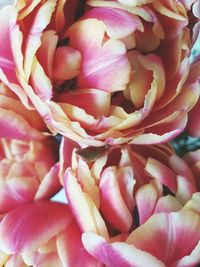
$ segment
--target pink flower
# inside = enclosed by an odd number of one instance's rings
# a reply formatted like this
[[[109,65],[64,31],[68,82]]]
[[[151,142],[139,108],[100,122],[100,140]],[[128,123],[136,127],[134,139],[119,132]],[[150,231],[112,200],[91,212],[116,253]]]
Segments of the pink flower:
[[[165,266],[170,267],[185,266],[189,267],[196,266],[200,261],[199,253],[200,249],[200,236],[199,232],[200,226],[200,215],[188,209],[185,209],[178,212],[164,213],[159,213],[154,215],[142,225],[132,232],[124,242],[117,241],[113,242],[108,242],[102,237],[94,233],[85,233],[82,238],[84,246],[90,254],[106,265],[111,267],[118,266],[133,266],[138,267],[153,266],[163,267]]]
[[[81,232],[72,215],[69,209],[66,205],[48,201],[39,201],[37,202],[24,204],[8,213],[0,223],[0,264],[8,266],[20,266],[24,265],[33,266],[49,266],[47,267],[64,266],[102,266],[102,264],[97,262],[92,256],[90,256],[84,248],[81,242]]]
[[[200,29],[200,4],[197,0],[193,6],[193,13],[195,17],[195,25],[193,29],[193,39],[192,37],[193,45],[193,59],[192,66],[190,71],[188,81],[195,86],[200,87],[200,74],[199,76],[200,70],[200,55],[199,51]],[[192,110],[189,114],[189,118],[187,126],[187,130],[190,135],[195,137],[199,137],[200,135],[200,123],[199,119],[200,107],[200,102],[198,101],[194,108]]]
[[[61,187],[59,180],[59,164],[55,162],[58,160],[57,151],[57,145],[51,140],[47,139],[44,141],[21,141],[13,139],[9,140],[5,139],[1,139],[0,142],[0,214],[2,215],[21,204],[35,200],[44,199],[48,199],[58,191]]]
[[[175,155],[172,149],[169,145],[157,146],[133,146],[125,145],[117,148],[109,148],[101,151],[101,155],[92,159],[88,156],[93,153],[92,148],[79,150],[77,153],[89,159],[89,163],[85,162],[82,158],[76,154],[77,148],[72,154],[72,159],[62,157],[61,168],[63,171],[63,166],[67,167],[64,179],[64,183],[68,202],[82,230],[86,232],[90,231],[98,233],[107,238],[108,233],[105,222],[109,223],[111,233],[118,231],[122,233],[127,233],[138,224],[133,215],[134,212],[138,212],[140,225],[142,224],[155,213],[174,211],[179,210],[192,197],[193,193],[197,192],[197,185],[193,174],[190,168],[182,159]],[[71,149],[67,140],[63,140],[62,148],[63,154],[67,154]],[[83,220],[83,216],[87,218]]]
[[[200,222],[199,195],[194,174],[184,160],[175,155],[171,147],[167,144],[152,146],[135,146],[126,145],[118,147],[103,149],[96,158],[91,147],[79,150],[75,149],[72,155],[72,159],[66,158],[62,164],[68,167],[65,174],[64,183],[68,203],[83,234],[82,238],[84,246],[89,253],[106,266],[126,266],[193,266],[200,262],[199,251],[199,245],[200,237],[199,232]],[[63,153],[72,150],[72,145],[68,146],[68,140],[62,140]],[[88,163],[82,157],[89,159]],[[90,157],[93,152],[94,158]]]
[[[16,5],[3,8],[0,12],[2,37],[0,43],[2,48],[4,40],[8,40],[8,46],[1,50],[1,67],[0,78],[20,99],[27,109],[35,108],[45,122],[50,131],[54,134],[59,133],[77,142],[92,146],[115,145],[128,142],[136,144],[149,144],[165,142],[182,132],[186,125],[188,113],[198,100],[199,92],[199,87],[186,82],[190,68],[189,59],[191,48],[189,18],[187,14],[191,8],[185,1],[180,2],[152,1],[89,1],[90,7],[76,23],[72,24],[74,12],[78,9],[76,0],[71,10],[72,2],[59,1],[55,2],[48,0],[25,3],[17,0]]]

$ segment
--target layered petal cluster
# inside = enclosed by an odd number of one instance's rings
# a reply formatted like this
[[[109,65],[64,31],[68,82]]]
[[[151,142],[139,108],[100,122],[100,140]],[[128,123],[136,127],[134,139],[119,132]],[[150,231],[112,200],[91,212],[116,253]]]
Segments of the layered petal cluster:
[[[27,141],[36,140],[41,140],[45,138],[44,134],[42,132],[46,131],[46,126],[43,120],[35,110],[27,110],[26,108],[16,95],[2,82],[0,85],[0,127],[1,129],[0,134],[0,138],[11,138],[23,140]]]
[[[199,86],[188,81],[188,75],[191,66],[189,59],[192,46],[191,33],[188,14],[191,8],[185,1],[152,1],[89,1],[87,10],[79,20],[72,23],[77,17],[74,7],[77,1],[59,1],[47,0],[45,1],[16,1],[15,6],[8,6],[0,10],[2,33],[0,46],[3,46],[3,41],[8,39],[8,46],[1,50],[0,78],[9,89],[14,92],[28,109],[35,109],[43,119],[50,131],[54,134],[59,133],[77,142],[92,146],[115,145],[127,142],[138,144],[149,144],[165,142],[182,132],[186,125],[188,113],[197,102],[199,95]]]
[[[177,212],[159,213],[154,215],[142,225],[132,232],[123,242],[120,240],[112,241],[108,241],[104,238],[94,233],[85,233],[82,238],[84,246],[89,253],[105,264],[105,266],[127,266],[142,267],[149,266],[151,267],[156,266],[160,267],[191,266],[197,266],[200,260],[199,254],[200,246],[199,240],[200,218],[199,213],[194,212],[187,208]]]
[[[199,77],[200,69],[200,62],[199,64],[200,58],[199,46],[200,38],[200,5],[199,1],[196,1],[193,6],[193,13],[196,19],[195,24],[193,28],[193,35],[192,42],[193,40],[192,59],[192,66],[190,71],[189,78],[190,83],[197,84],[197,86],[200,86],[200,75]],[[198,137],[200,137],[200,124],[199,120],[200,108],[200,102],[198,101],[194,108],[189,114],[189,118],[187,128],[188,133],[193,136]]]
[[[72,215],[69,209],[66,205],[59,203],[47,201],[39,201],[37,202],[24,204],[6,214],[0,225],[0,262],[1,266],[10,266],[14,267],[27,266],[36,266],[41,267],[46,266],[50,267],[81,266],[104,266],[86,252],[81,242],[81,232]]]
[[[35,200],[46,199],[50,198],[53,195],[59,190],[61,186],[59,180],[59,167],[57,151],[58,148],[56,143],[52,140],[38,141],[22,141],[14,139],[9,140],[1,138],[0,141],[0,214],[2,215],[21,204]]]
[[[11,267],[150,267],[196,267],[200,262],[200,150],[187,153],[182,159],[178,156],[168,141],[174,138],[186,128],[190,135],[200,136],[199,118],[200,68],[200,55],[194,51],[198,45],[200,24],[200,0],[90,0],[86,1],[82,0],[16,0],[10,5],[5,5],[0,11],[0,266]],[[62,188],[66,196],[64,205],[55,201],[53,197]]]
[[[198,183],[193,171],[185,161],[177,156],[169,144],[152,146],[125,145],[114,148],[110,147],[99,152],[98,158],[91,158],[92,148],[79,149],[75,148],[71,160],[63,155],[71,149],[72,142],[62,139],[63,154],[62,163],[67,169],[64,176],[64,185],[68,203],[83,234],[82,238],[84,246],[89,253],[107,266],[195,266],[200,260],[196,254],[199,249],[200,238],[199,233],[200,221],[199,212],[193,210],[199,202]],[[181,265],[184,261],[194,262],[190,265]],[[192,244],[189,240],[193,240]]]

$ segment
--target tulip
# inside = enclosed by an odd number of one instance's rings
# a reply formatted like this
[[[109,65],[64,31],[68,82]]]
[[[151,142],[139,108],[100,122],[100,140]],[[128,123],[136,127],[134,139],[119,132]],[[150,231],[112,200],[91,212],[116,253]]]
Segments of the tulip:
[[[35,200],[43,199],[47,199],[54,195],[61,187],[59,180],[59,163],[57,163],[58,158],[56,152],[57,146],[53,141],[48,139],[44,141],[23,141],[12,139],[11,140],[5,139],[0,139],[0,210],[0,214],[2,215],[21,204]]]
[[[104,266],[99,263],[91,256],[87,252],[83,247],[81,240],[81,232],[72,215],[69,209],[66,205],[59,203],[47,201],[40,201],[33,203],[26,203],[7,213],[0,223],[0,264],[7,266],[57,266],[61,267],[80,266]]]
[[[78,21],[74,22],[77,2],[73,2],[72,16],[67,20],[72,1],[43,1],[26,3],[22,1],[16,1],[15,5],[4,7],[0,12],[2,37],[0,43],[2,48],[4,40],[8,40],[8,46],[1,50],[0,56],[4,59],[1,64],[0,78],[9,89],[14,92],[28,109],[35,109],[43,119],[50,131],[54,134],[58,133],[76,142],[91,146],[117,145],[128,142],[132,144],[151,144],[160,143],[170,140],[184,130],[187,122],[187,114],[197,102],[199,95],[199,87],[192,84],[187,81],[191,66],[189,60],[191,49],[190,27],[188,14],[192,6],[183,1],[178,3],[172,2],[168,5],[163,1],[89,1],[88,9]]]
[[[200,74],[200,65],[199,61],[200,57],[198,46],[199,48],[200,33],[199,35],[200,25],[200,6],[199,1],[196,1],[192,8],[196,21],[195,25],[193,29],[193,50],[192,67],[189,76],[189,82],[195,84],[199,87],[200,77],[199,72]],[[189,118],[187,126],[187,130],[190,135],[196,137],[200,137],[199,118],[200,106],[200,102],[198,101],[194,108],[192,110],[189,114]]]
[[[192,198],[193,193],[197,192],[197,186],[193,172],[185,162],[175,154],[169,144],[157,146],[134,146],[126,145],[115,148],[111,147],[103,150],[101,155],[87,163],[87,159],[92,150],[84,149],[76,149],[72,150],[72,144],[66,139],[62,139],[63,155],[71,148],[72,153],[72,157],[71,161],[67,158],[61,162],[61,169],[67,168],[62,183],[64,183],[68,203],[83,232],[95,232],[106,238],[117,231],[121,233],[127,233],[138,225],[138,218],[134,215],[137,213],[139,217],[139,223],[142,224],[150,218],[155,213],[177,211],[181,209],[183,205]],[[85,150],[85,159],[77,154],[83,155]]]
[[[125,145],[113,148],[109,147],[102,152],[100,156],[91,159],[91,148],[80,149],[74,148],[70,164],[68,158],[62,162],[63,166],[72,165],[65,171],[64,185],[69,206],[83,234],[82,241],[86,250],[101,263],[107,266],[194,266],[200,262],[199,252],[200,246],[200,237],[199,233],[200,223],[200,211],[199,206],[200,196],[197,189],[198,185],[194,171],[187,162],[195,157],[190,155],[184,160],[177,156],[168,143],[164,145],[148,146]],[[65,139],[62,144],[65,154],[67,147],[72,150],[72,143]]]
[[[199,234],[200,224],[200,218],[198,214],[187,209],[176,212],[154,214],[149,220],[132,232],[124,242],[109,242],[95,233],[84,233],[82,237],[84,246],[89,253],[107,266],[132,266],[137,267],[154,266],[165,267],[185,266],[189,267],[196,266],[200,261],[199,253],[200,249],[200,238]]]

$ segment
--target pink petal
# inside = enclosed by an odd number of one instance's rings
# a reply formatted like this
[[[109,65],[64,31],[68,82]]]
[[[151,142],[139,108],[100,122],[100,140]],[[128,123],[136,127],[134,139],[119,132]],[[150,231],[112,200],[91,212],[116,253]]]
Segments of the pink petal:
[[[188,178],[188,177],[183,176],[179,175],[177,177],[177,190],[176,195],[177,201],[178,199],[180,203],[184,204],[189,200],[190,200],[193,194],[193,193],[197,192],[197,188],[195,186]]]
[[[24,263],[22,258],[20,254],[13,254],[15,255],[10,255],[9,259],[6,261],[5,265],[1,265],[3,266],[10,267],[20,267],[24,266]]]
[[[182,206],[180,202],[174,197],[170,195],[166,195],[168,196],[164,196],[158,199],[154,212],[154,213],[158,213],[165,212],[165,213],[174,212],[181,210]]]
[[[11,6],[7,6],[4,8],[0,9],[0,30],[1,34],[0,43],[1,50],[0,51],[0,67],[5,74],[9,81],[13,83],[17,82],[15,65],[11,44],[11,33],[13,28],[16,27],[16,20],[17,14],[15,9]],[[5,43],[5,39],[6,41],[6,46]]]
[[[121,195],[116,176],[116,168],[114,167],[108,167],[102,172],[99,185],[100,195],[100,207],[103,214],[106,219],[111,225],[117,229],[122,232],[128,232],[130,228],[132,225],[132,215],[128,209]]]
[[[134,138],[133,140],[128,143],[132,144],[144,144],[148,145],[155,144],[159,144],[164,143],[171,140],[180,134],[183,130],[184,129],[174,129],[176,130],[172,130],[169,132],[161,135],[154,133],[148,133],[142,134],[139,136]]]
[[[146,4],[153,2],[153,0],[116,0],[123,5],[132,6],[136,6],[140,5],[138,6]]]
[[[15,1],[15,6],[17,9],[19,13],[19,19],[22,19],[29,15],[30,13],[34,11],[34,10],[37,6],[39,4],[40,0],[33,0],[26,2],[22,1],[24,0],[20,0],[16,2]]]
[[[170,166],[171,166],[174,172],[176,172],[176,174],[181,175],[185,177],[187,177],[188,181],[189,183],[189,181],[194,184],[195,184],[194,177],[192,172],[190,168],[183,159],[182,159],[176,155],[172,155],[169,159]]]
[[[44,69],[45,72],[47,76],[51,79],[52,79],[52,73],[53,61],[56,48],[58,40],[58,38],[54,31],[53,30],[49,30],[44,32],[41,38],[41,45],[38,50],[37,53],[37,58],[40,63]]]
[[[93,19],[87,19],[76,23],[68,30],[67,35],[70,39],[70,45],[81,52],[83,56],[83,60],[80,74],[78,77],[78,86],[81,88],[94,88],[99,89],[110,92],[119,91],[125,89],[126,85],[129,80],[130,70],[130,66],[126,54],[126,50],[125,45],[121,42],[117,40],[110,39],[103,43],[106,28],[103,22]],[[93,30],[95,27],[95,33]],[[87,32],[87,35],[84,33]]]
[[[29,78],[33,61],[34,56],[37,50],[41,44],[41,40],[42,32],[46,27],[49,24],[51,17],[56,5],[56,2],[49,1],[47,2],[46,2],[40,7],[35,15],[34,21],[33,22],[30,28],[28,36],[26,41],[24,55],[24,66],[25,72],[27,79]]]
[[[59,80],[67,80],[71,79],[75,77],[80,73],[81,61],[82,57],[80,52],[79,51],[69,47],[60,47],[56,49],[56,51],[54,61],[53,63],[54,65],[53,75],[54,79]]]
[[[117,168],[117,180],[121,195],[127,207],[132,214],[135,205],[133,196],[134,188],[136,181],[135,182],[133,171],[131,167],[130,166],[126,166],[122,167],[122,166]]]
[[[63,267],[63,266],[57,253],[58,252],[48,252],[50,253],[46,253],[38,255],[36,262],[35,261],[34,266],[43,267]]]
[[[81,241],[81,233],[80,229],[74,220],[65,229],[58,234],[57,239],[57,243],[58,253],[61,260],[63,264],[63,266],[74,266],[79,267],[84,266],[82,267],[93,266],[99,266],[102,264],[98,263],[91,255],[90,256],[84,248]]]
[[[95,257],[101,262],[110,267],[120,267],[124,266],[129,267],[147,267],[145,266],[154,267],[164,267],[165,265],[160,261],[148,253],[140,250],[133,246],[123,242],[107,243],[105,239],[95,234],[91,233],[84,233],[82,236],[82,241],[84,246],[89,253]]]
[[[185,256],[181,259],[177,261],[172,265],[169,267],[189,267],[198,266],[198,265],[200,262],[200,243],[199,241],[197,245],[191,253],[192,254],[188,255]]]
[[[30,81],[35,93],[36,94],[43,100],[49,100],[52,98],[52,94],[53,94],[51,81],[49,79],[46,75],[43,68],[38,61],[36,57],[33,60],[31,72],[31,79]]]
[[[145,167],[145,169],[149,175],[150,174],[153,177],[157,179],[162,183],[168,187],[173,192],[175,192],[177,187],[176,175],[174,173],[171,169],[158,161],[152,158],[149,158]]]
[[[58,163],[54,165],[47,174],[46,173],[37,191],[35,196],[35,200],[43,200],[48,199],[51,197],[61,189],[61,186],[59,178],[59,167],[60,167],[59,163]]]
[[[54,14],[55,18],[55,29],[57,33],[60,32],[62,32],[65,27],[66,21],[68,18],[69,17],[65,14],[64,10],[65,12],[65,5],[67,1],[68,0],[59,0],[57,4],[56,9]],[[68,6],[69,6],[69,1],[67,2]],[[67,8],[70,9],[70,7]]]
[[[200,214],[200,192],[196,192],[198,193],[194,193],[191,199],[184,205],[184,209],[189,209],[198,214],[199,216]]]
[[[89,167],[85,161],[80,158],[79,158],[76,172],[77,174],[77,178],[81,187],[85,193],[88,193],[95,204],[97,208],[99,208],[100,198],[99,194],[99,190],[98,186],[95,183],[95,181],[90,172],[90,171]]]
[[[67,168],[72,166],[72,154],[74,149],[76,148],[80,148],[77,143],[76,143],[71,140],[64,137],[62,137],[59,149],[59,157],[60,167],[59,174],[61,181],[61,182],[65,183],[63,182],[64,172],[65,172]]]
[[[69,210],[65,205],[58,203],[46,201],[38,202],[27,204],[22,205],[14,210],[5,215],[0,225],[0,249],[8,254],[12,253],[34,251],[36,250],[49,240],[60,231],[65,228],[67,224],[72,220],[72,216]]]
[[[69,167],[66,171],[64,179],[65,187],[66,194],[69,205],[82,231],[85,232],[90,231],[98,233],[107,238],[108,234],[106,226],[99,212],[99,211],[92,200],[92,199],[87,193],[83,192],[81,187],[78,183],[72,172]]]
[[[60,102],[65,102],[78,107],[82,109],[88,114],[93,116],[96,118],[107,116],[109,113],[111,97],[111,94],[106,92],[95,89],[88,89],[80,90],[82,89],[78,89],[72,92],[61,94],[59,99],[57,100]],[[90,103],[90,105],[87,104]]]
[[[41,132],[36,129],[33,128],[22,116],[15,113],[11,110],[8,110],[0,108],[0,127],[1,125],[0,137],[3,138],[3,137],[10,138],[25,140],[29,141],[30,140],[40,140],[45,138],[45,137]]]
[[[153,215],[148,221],[138,228],[128,237],[127,242],[134,245],[139,249],[146,251],[165,263],[168,266],[178,260],[187,255],[191,253],[198,243],[200,236],[200,217],[195,213],[187,209],[178,212],[172,213],[161,213]]]
[[[189,165],[187,166],[191,166],[191,167],[200,161],[200,149],[196,149],[198,150],[188,152],[184,157],[184,161],[187,161],[185,162]]]
[[[139,18],[135,15],[128,12],[124,10],[115,8],[103,8],[99,7],[101,8],[93,8],[88,11],[83,15],[82,19],[94,18],[104,22],[106,26],[106,31],[109,37],[115,39],[120,39],[125,37],[138,30],[142,31],[143,27],[141,22]]]
[[[26,121],[34,128],[38,130],[43,131],[46,129],[46,125],[45,124],[40,116],[37,111],[27,109],[19,99],[12,98],[10,97],[13,97],[8,95],[13,93],[10,90],[8,94],[8,92],[4,93],[7,95],[0,95],[0,106],[1,108],[9,111],[10,110],[19,115]],[[4,90],[2,86],[0,90]]]
[[[144,185],[137,190],[135,197],[139,215],[139,219],[141,225],[142,224],[154,213],[154,209],[157,201],[158,195],[156,188],[151,184],[148,184]]]
[[[24,203],[32,201],[36,192],[38,187],[38,183],[35,177],[23,177],[25,176],[19,177],[15,177],[14,175],[14,178],[7,181],[1,182],[0,183],[0,213],[5,213],[10,211],[11,210]]]
[[[151,109],[154,105],[155,100],[158,100],[163,94],[165,87],[165,75],[163,63],[159,57],[151,54],[144,56],[138,52],[130,51],[128,54],[132,69],[134,73],[129,85],[130,89],[129,88],[129,93],[132,101],[136,107],[139,108],[145,104],[145,101],[150,103],[146,103],[146,108]],[[155,92],[155,96],[148,96],[148,91],[153,91],[154,88]],[[145,76],[145,79],[141,78]],[[144,99],[148,97],[148,100]]]
[[[191,136],[196,137],[200,137],[200,101],[198,101],[194,108],[193,108],[189,114],[188,122],[187,127],[188,132]]]

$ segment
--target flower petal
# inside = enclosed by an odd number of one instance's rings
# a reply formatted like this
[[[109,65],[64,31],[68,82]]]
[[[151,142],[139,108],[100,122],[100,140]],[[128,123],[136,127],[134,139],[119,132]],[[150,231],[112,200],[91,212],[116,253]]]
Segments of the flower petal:
[[[68,226],[57,235],[57,245],[58,253],[63,264],[63,266],[74,266],[79,267],[84,266],[82,267],[93,266],[101,266],[100,262],[97,262],[95,258],[94,258],[89,254],[87,252],[84,248],[81,241],[81,233],[80,229],[75,221],[73,220]]]
[[[115,39],[120,39],[125,37],[137,30],[143,31],[143,27],[141,22],[139,18],[137,16],[125,11],[121,9],[113,8],[103,8],[99,7],[101,8],[93,8],[88,11],[83,15],[82,19],[90,18],[94,18],[104,22],[106,26],[106,31],[109,37]]]
[[[102,212],[104,216],[111,225],[117,229],[122,232],[128,232],[132,225],[132,215],[128,209],[122,197],[117,181],[116,172],[116,168],[114,167],[108,167],[102,172],[99,185],[100,195],[100,207]]]
[[[161,213],[153,215],[148,221],[142,225],[132,232],[132,234],[128,237],[127,242],[134,245],[139,249],[143,250],[153,255],[164,262],[168,266],[178,260],[187,255],[191,253],[198,243],[200,238],[200,217],[195,213],[187,209],[178,212],[172,213]]]
[[[124,90],[127,83],[128,83],[130,72],[130,66],[126,54],[126,50],[125,45],[121,42],[117,40],[111,39],[103,43],[104,38],[106,29],[104,23],[95,19],[87,19],[76,23],[68,30],[67,35],[70,39],[70,45],[81,52],[83,56],[83,60],[82,64],[81,71],[78,77],[78,86],[81,88],[94,88],[110,92]],[[95,27],[95,33],[93,30]],[[87,35],[84,33],[87,32]]]
[[[91,233],[84,233],[82,236],[82,241],[84,246],[89,253],[95,257],[101,262],[110,267],[147,267],[145,266],[154,267],[164,267],[165,265],[160,261],[148,253],[147,253],[136,248],[135,247],[124,242],[120,242],[112,243],[111,244],[107,243],[105,239],[95,234]]]
[[[54,65],[53,75],[54,79],[59,80],[67,80],[71,79],[75,77],[80,73],[81,61],[82,57],[80,52],[79,51],[69,47],[60,47],[56,49],[56,51],[54,61],[53,63]]]
[[[108,234],[106,226],[97,208],[88,193],[83,192],[80,185],[79,185],[70,168],[69,167],[66,171],[64,179],[65,187],[66,194],[69,205],[70,206],[75,217],[80,227],[83,232],[91,231],[96,233],[100,233],[103,236],[108,237]]]
[[[62,204],[53,202],[45,201],[41,202],[40,201],[33,203],[25,204],[6,214],[0,224],[0,250],[10,254],[11,253],[35,251],[60,231],[65,228],[67,224],[72,220],[72,216],[67,206]]]
[[[188,255],[177,261],[171,266],[169,267],[189,267],[198,266],[198,265],[200,261],[200,243],[199,241],[197,245],[194,249],[190,255]]]
[[[149,174],[160,181],[165,185],[169,187],[169,189],[175,192],[177,187],[176,175],[174,173],[171,169],[158,161],[152,158],[149,158],[145,167],[145,169],[147,172]]]
[[[31,69],[35,53],[41,44],[41,38],[42,32],[50,22],[51,16],[54,10],[56,5],[55,1],[50,0],[46,2],[39,8],[39,9],[36,14],[33,22],[30,28],[28,36],[26,42],[25,46],[24,59],[24,67],[27,80],[29,78],[31,72]]]
[[[155,206],[157,201],[158,195],[156,188],[151,184],[147,184],[145,185],[144,185],[137,190],[135,197],[139,215],[140,224],[142,224],[153,214]]]
[[[58,173],[59,175],[59,163],[58,163],[54,165],[50,170],[44,177],[37,191],[35,196],[35,200],[41,200],[48,199],[51,197],[61,189],[61,185],[60,183]]]
[[[11,110],[8,110],[0,108],[0,124],[1,128],[0,135],[1,139],[2,137],[11,138],[25,140],[29,141],[30,140],[40,140],[45,138],[45,137],[41,132],[36,129],[33,128],[22,116],[15,113]]]

